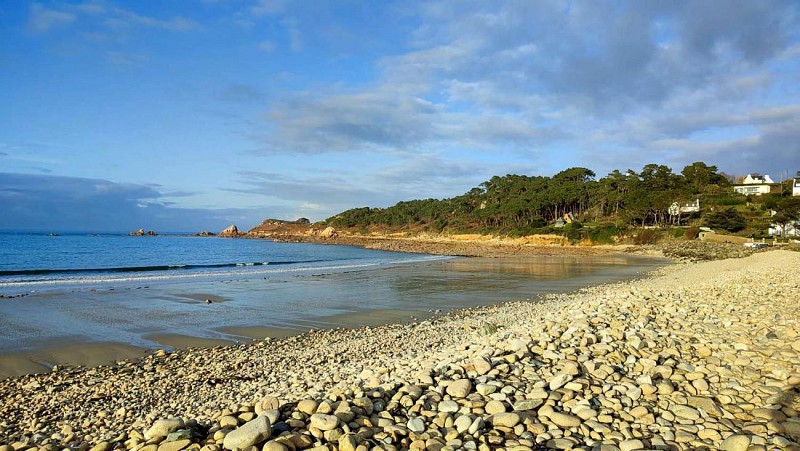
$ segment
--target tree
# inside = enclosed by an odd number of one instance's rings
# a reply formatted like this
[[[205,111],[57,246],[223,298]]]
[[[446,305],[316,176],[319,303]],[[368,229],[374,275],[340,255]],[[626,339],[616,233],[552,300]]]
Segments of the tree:
[[[721,229],[731,232],[736,232],[745,228],[746,224],[745,219],[737,212],[735,208],[732,207],[728,209],[715,212],[708,215],[705,219],[706,225],[711,228]]]
[[[703,192],[710,185],[727,186],[729,183],[727,176],[717,173],[717,167],[713,165],[709,166],[702,162],[696,162],[685,167],[681,172],[686,181],[692,189],[695,194]]]
[[[790,197],[779,200],[777,206],[778,210],[776,214],[772,216],[772,221],[781,226],[781,234],[784,238],[786,235],[786,229],[789,224],[793,224],[800,220],[800,198],[796,197]]]
[[[790,215],[796,217],[800,217],[800,197],[788,197],[781,199],[778,203],[778,207],[781,211],[785,212]]]

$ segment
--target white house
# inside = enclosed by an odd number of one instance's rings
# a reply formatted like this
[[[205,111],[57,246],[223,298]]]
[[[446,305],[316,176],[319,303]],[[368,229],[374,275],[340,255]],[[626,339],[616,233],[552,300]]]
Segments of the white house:
[[[735,192],[746,195],[756,195],[769,194],[773,188],[780,185],[776,183],[767,175],[762,178],[758,176],[754,177],[750,174],[748,174],[741,184],[737,184],[733,186]]]
[[[793,181],[793,185],[792,196],[800,196],[800,178],[795,178]]]
[[[700,212],[700,202],[698,198],[693,202],[684,203],[679,205],[679,213],[695,213]]]
[[[785,234],[784,231],[784,226],[776,223],[771,224],[768,230],[768,235],[778,237],[800,237],[800,223],[796,222],[794,223],[787,223],[785,226]]]
[[[784,225],[776,223],[771,223],[768,231],[768,235],[778,237],[800,237],[800,221],[793,221],[795,222],[790,222]],[[778,213],[775,211],[771,211],[771,216],[774,216]]]

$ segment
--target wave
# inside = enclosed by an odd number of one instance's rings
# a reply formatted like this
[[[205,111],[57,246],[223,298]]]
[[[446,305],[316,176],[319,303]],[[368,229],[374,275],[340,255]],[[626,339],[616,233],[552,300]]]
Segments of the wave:
[[[167,271],[201,269],[216,269],[242,267],[283,265],[300,264],[322,262],[326,260],[304,260],[300,261],[251,262],[224,263],[214,264],[191,264],[169,265],[139,266],[123,267],[101,268],[48,269],[3,270],[0,270],[0,276],[27,276],[46,275],[89,274],[98,274],[140,272]]]
[[[0,288],[23,287],[39,287],[96,284],[139,283],[178,280],[191,280],[199,278],[215,278],[258,277],[283,274],[302,273],[309,275],[333,273],[342,271],[378,268],[386,265],[403,264],[452,259],[454,257],[433,255],[423,255],[399,260],[376,260],[357,262],[343,260],[336,261],[324,260],[310,260],[294,262],[268,262],[234,263],[222,265],[184,265],[183,268],[200,267],[208,270],[190,271],[174,271],[152,270],[148,272],[133,271],[111,273],[111,268],[102,269],[105,273],[89,270],[81,270],[85,274],[58,274],[42,275],[30,274],[0,279]],[[310,264],[317,262],[325,262],[329,264],[317,265]],[[181,269],[179,265],[172,265],[174,269]]]

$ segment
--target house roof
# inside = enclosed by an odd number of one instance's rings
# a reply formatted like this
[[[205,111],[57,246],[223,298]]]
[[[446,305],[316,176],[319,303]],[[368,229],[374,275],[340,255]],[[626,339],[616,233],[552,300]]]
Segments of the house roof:
[[[742,183],[738,184],[734,184],[734,186],[757,185],[779,185],[771,179],[769,175],[759,176],[752,176],[752,174],[748,174],[744,179]]]

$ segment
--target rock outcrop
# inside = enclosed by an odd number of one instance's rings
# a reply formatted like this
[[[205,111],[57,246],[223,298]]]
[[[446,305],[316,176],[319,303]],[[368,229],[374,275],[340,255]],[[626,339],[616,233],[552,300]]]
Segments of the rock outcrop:
[[[303,236],[308,234],[312,227],[310,221],[305,218],[301,218],[295,221],[289,221],[277,219],[266,219],[260,224],[247,232],[247,236],[251,237],[266,238],[276,238],[290,236]]]
[[[152,230],[145,232],[143,228],[142,230],[141,227],[139,230],[130,232],[128,236],[156,236],[157,234],[153,231]]]
[[[319,237],[327,239],[332,238],[336,238],[337,234],[336,230],[332,227],[329,226],[319,233]]]
[[[220,237],[236,237],[240,236],[240,233],[236,225],[230,225],[230,226],[226,228],[217,235]]]
[[[665,245],[662,252],[664,256],[675,259],[681,259],[691,261],[696,261],[719,260],[731,258],[742,258],[756,253],[758,250],[754,248],[746,247],[740,244],[698,241],[684,241],[672,243]]]
[[[208,231],[203,231],[193,235],[193,236],[204,237],[210,237],[215,236],[217,235],[212,232]]]

